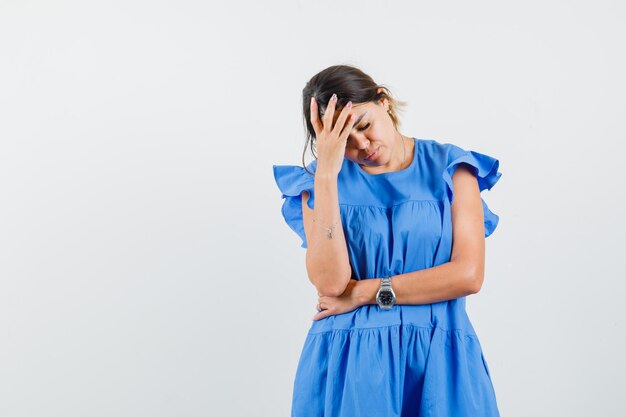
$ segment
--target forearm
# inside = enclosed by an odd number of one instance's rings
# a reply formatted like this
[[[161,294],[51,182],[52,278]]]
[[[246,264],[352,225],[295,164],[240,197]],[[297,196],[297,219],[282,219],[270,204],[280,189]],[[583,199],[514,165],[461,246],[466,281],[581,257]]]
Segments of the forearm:
[[[314,185],[315,199],[313,216],[317,223],[310,222],[310,228],[307,232],[308,240],[306,259],[307,270],[311,281],[322,295],[340,295],[345,289],[350,279],[351,271],[348,252],[339,210],[337,176],[316,172]],[[331,228],[332,238],[328,239],[328,231],[324,228]]]
[[[428,304],[457,298],[474,293],[475,284],[476,280],[472,271],[464,265],[452,261],[434,267],[408,273],[392,276],[391,281],[392,287],[396,297],[396,304]],[[381,277],[359,281],[357,287],[357,297],[360,305],[371,304],[377,304],[375,296],[380,286]]]

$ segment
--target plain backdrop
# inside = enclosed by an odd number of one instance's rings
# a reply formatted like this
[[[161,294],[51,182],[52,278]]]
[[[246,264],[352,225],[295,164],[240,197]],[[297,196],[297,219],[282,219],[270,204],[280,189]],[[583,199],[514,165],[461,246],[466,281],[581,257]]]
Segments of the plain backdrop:
[[[626,134],[626,7],[619,1],[343,1],[59,1],[0,0],[0,417],[289,416],[295,367],[317,303],[317,292],[307,279],[300,240],[281,217],[282,198],[272,176],[272,164],[300,164],[304,142],[301,91],[309,77],[332,64],[356,65],[409,104],[401,118],[403,135],[448,142],[498,158],[503,176],[483,197],[501,221],[487,241],[486,277],[481,292],[467,298],[467,311],[482,342],[502,416],[614,416],[623,412],[625,358],[624,158]]]

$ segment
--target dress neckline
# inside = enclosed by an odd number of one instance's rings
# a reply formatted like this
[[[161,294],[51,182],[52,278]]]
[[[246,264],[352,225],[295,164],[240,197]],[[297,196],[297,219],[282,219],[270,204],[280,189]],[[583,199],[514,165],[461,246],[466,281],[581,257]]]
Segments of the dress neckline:
[[[414,166],[417,162],[418,146],[418,140],[414,137],[412,137],[414,144],[413,155],[413,159],[409,165],[401,170],[388,172],[378,173],[369,173],[364,170],[359,164],[353,161],[349,161],[354,164],[356,169],[363,175],[367,177],[384,177],[391,176],[404,173],[410,171]]]

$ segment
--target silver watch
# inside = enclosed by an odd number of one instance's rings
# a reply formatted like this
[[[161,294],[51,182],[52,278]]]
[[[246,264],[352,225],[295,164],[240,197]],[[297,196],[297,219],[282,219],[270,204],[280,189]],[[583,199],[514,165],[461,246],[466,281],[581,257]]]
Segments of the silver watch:
[[[396,297],[391,285],[391,277],[386,277],[381,279],[381,284],[379,289],[376,295],[376,300],[379,306],[383,309],[391,309],[395,305],[396,301]]]

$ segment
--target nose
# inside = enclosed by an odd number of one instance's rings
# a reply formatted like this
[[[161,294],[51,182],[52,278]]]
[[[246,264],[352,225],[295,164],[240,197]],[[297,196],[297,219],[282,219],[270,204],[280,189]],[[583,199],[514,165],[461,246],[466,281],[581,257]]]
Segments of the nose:
[[[357,149],[362,150],[366,149],[369,145],[369,140],[363,135],[355,134],[357,135],[351,135],[354,144]]]

